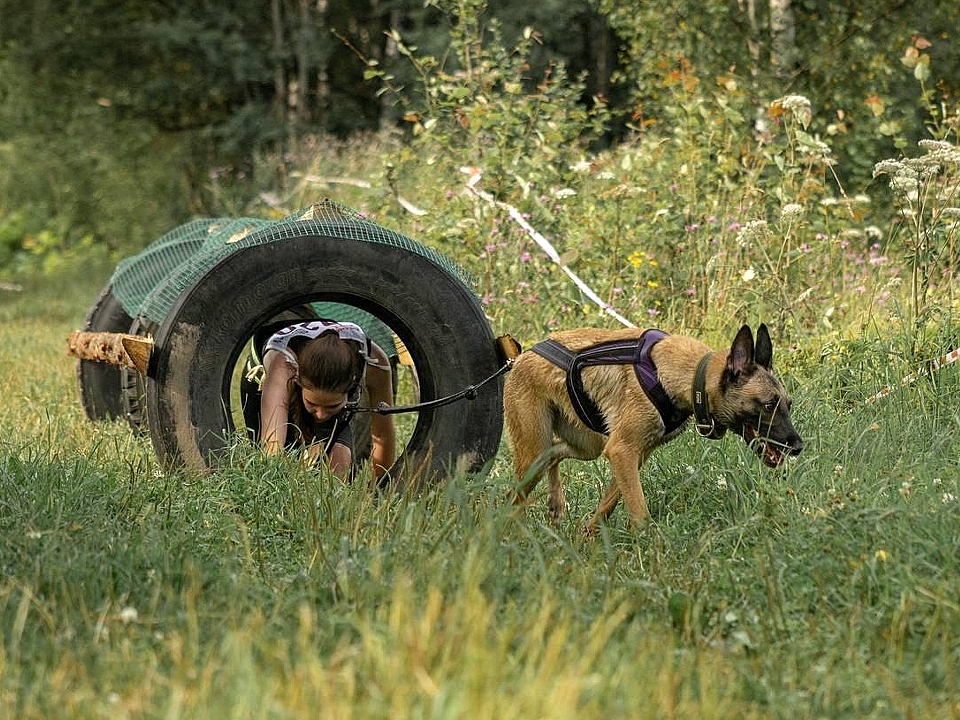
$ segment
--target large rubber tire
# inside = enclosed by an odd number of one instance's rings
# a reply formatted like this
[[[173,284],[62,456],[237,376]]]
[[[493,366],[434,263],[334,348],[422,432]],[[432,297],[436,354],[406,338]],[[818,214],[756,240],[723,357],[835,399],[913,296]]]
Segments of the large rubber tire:
[[[122,403],[120,368],[105,362],[79,360],[77,366],[77,384],[81,404],[88,419],[94,421],[111,420],[123,416],[124,410]],[[82,329],[91,332],[128,332],[133,321],[114,296],[112,292],[112,286],[108,283],[88,313]]]
[[[281,311],[306,302],[325,300],[345,303],[366,310],[387,324],[403,340],[415,364],[422,402],[453,394],[492,375],[500,365],[494,337],[478,300],[457,278],[417,253],[388,244],[312,235],[241,249],[223,259],[181,295],[158,330],[148,373],[146,400],[150,432],[159,459],[168,466],[208,467],[218,464],[233,432],[229,409],[231,372],[251,332]],[[480,388],[475,398],[419,412],[415,428],[389,476],[395,482],[430,481],[457,470],[478,471],[496,455],[502,430],[502,379]]]

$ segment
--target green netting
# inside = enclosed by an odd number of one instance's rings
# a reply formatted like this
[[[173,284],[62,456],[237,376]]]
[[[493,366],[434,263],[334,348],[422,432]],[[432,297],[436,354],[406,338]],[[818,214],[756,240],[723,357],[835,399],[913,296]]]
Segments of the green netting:
[[[140,253],[119,263],[111,280],[114,296],[131,317],[141,316],[160,325],[182,293],[226,256],[249,247],[314,235],[386,244],[403,248],[429,260],[458,279],[469,289],[474,281],[463,268],[440,253],[414,240],[376,224],[350,209],[328,200],[311,206],[278,221],[251,218],[198,220],[179,227],[158,239]],[[318,303],[318,314],[359,323],[378,344],[389,339],[389,331],[372,316],[356,308],[332,303]]]

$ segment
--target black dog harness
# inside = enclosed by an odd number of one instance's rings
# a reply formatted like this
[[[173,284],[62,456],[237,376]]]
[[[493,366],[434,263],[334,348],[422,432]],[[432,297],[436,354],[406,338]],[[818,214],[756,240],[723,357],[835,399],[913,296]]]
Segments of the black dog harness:
[[[598,365],[633,365],[639,384],[648,398],[658,411],[665,427],[665,434],[669,434],[681,427],[690,415],[690,411],[679,409],[667,395],[659,380],[656,367],[651,356],[651,349],[668,334],[656,329],[647,329],[639,338],[598,344],[575,353],[555,340],[548,339],[534,345],[531,350],[566,371],[566,385],[571,403],[580,420],[590,429],[601,434],[608,434],[609,430],[605,418],[593,400],[584,390],[581,372],[583,368]]]

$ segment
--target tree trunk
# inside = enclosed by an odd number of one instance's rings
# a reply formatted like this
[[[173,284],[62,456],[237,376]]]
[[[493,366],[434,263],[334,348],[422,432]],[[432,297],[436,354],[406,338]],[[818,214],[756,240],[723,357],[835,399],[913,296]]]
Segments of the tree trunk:
[[[771,65],[776,77],[783,79],[790,79],[795,71],[797,53],[795,35],[795,21],[790,0],[769,0],[771,49]]]
[[[293,99],[296,123],[299,128],[308,120],[309,107],[311,64],[308,44],[313,35],[311,31],[313,27],[310,6],[310,0],[299,0],[299,26],[297,30],[298,77],[296,91]]]
[[[273,36],[274,64],[274,107],[277,120],[282,124],[285,119],[285,107],[287,96],[285,74],[282,59],[284,42],[281,7],[281,0],[271,0],[271,20]]]

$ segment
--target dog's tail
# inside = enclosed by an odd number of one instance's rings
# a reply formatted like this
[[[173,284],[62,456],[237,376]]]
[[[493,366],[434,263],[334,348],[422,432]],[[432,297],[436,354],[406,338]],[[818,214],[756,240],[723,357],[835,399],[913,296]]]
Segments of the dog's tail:
[[[534,461],[529,466],[520,484],[520,487],[529,488],[533,486],[542,473],[546,471],[552,465],[559,462],[564,459],[571,456],[571,447],[566,443],[562,442],[550,446],[540,453]]]

